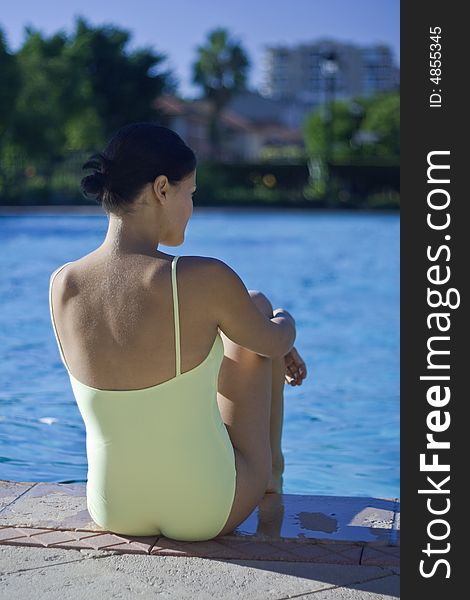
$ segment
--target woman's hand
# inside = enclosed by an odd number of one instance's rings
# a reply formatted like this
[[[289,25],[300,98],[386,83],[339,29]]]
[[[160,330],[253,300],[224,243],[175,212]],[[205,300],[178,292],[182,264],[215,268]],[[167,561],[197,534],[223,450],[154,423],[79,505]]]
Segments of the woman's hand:
[[[284,357],[286,367],[285,378],[285,382],[292,386],[301,385],[303,380],[307,375],[307,371],[305,363],[294,346],[292,348]]]

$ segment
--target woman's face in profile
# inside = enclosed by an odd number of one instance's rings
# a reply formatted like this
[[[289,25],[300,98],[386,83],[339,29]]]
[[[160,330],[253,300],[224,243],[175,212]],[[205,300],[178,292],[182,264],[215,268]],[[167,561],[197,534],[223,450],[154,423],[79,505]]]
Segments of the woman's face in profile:
[[[184,214],[184,226],[185,228],[193,212],[193,196],[195,192],[196,188],[196,170],[194,170],[186,179],[181,182],[180,181],[181,204],[181,209]]]
[[[181,181],[174,188],[175,192],[172,201],[172,208],[174,207],[172,222],[178,227],[178,232],[175,231],[176,237],[180,238],[179,244],[183,243],[184,239],[184,233],[188,222],[193,212],[193,197],[196,187],[196,169],[191,174]]]
[[[182,244],[184,240],[184,233],[188,222],[193,212],[193,200],[192,198],[196,188],[196,169],[182,180],[175,184],[171,184],[166,177],[158,177],[154,184],[154,193],[159,195],[160,201],[160,206],[163,211],[162,220],[165,224],[161,236],[160,243],[171,246],[176,246]],[[166,195],[162,196],[163,191]]]

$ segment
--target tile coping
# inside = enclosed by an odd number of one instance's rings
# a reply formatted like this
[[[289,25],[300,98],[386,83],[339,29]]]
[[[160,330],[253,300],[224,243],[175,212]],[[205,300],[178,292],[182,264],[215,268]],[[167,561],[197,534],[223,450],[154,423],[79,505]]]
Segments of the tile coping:
[[[86,483],[23,482],[0,480],[0,543],[9,545],[103,550],[114,553],[132,553],[153,555],[196,556],[210,558],[293,561],[364,565],[399,565],[400,551],[400,504],[398,498],[351,497],[318,495],[266,494],[251,515],[230,534],[201,542],[183,542],[160,536],[135,536],[119,535],[103,529],[93,522],[86,508]]]

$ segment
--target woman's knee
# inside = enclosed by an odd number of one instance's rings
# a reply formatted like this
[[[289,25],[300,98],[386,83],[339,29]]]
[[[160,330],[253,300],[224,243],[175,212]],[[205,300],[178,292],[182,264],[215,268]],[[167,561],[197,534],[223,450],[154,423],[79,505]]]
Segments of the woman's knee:
[[[272,316],[273,310],[273,306],[272,304],[265,294],[257,290],[248,290],[251,297],[254,302],[261,311],[261,312],[267,316]]]

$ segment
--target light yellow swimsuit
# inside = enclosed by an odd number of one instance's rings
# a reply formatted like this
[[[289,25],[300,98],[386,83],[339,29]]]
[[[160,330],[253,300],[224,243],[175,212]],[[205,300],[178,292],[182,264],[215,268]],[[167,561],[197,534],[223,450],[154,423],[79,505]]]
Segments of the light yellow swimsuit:
[[[217,399],[218,375],[224,352],[223,342],[218,332],[208,356],[192,370],[181,373],[180,337],[176,269],[178,255],[172,261],[172,283],[176,348],[176,375],[169,380],[151,387],[134,390],[104,390],[91,387],[77,380],[68,369],[55,325],[52,304],[52,284],[56,275],[68,262],[55,271],[50,283],[49,296],[51,319],[62,361],[69,375],[71,386],[86,428],[86,447],[88,463],[87,508],[94,522],[105,529],[119,534],[140,536],[161,535],[178,540],[194,541],[212,539],[222,530],[230,513],[235,493],[236,475],[234,450],[218,408]]]

